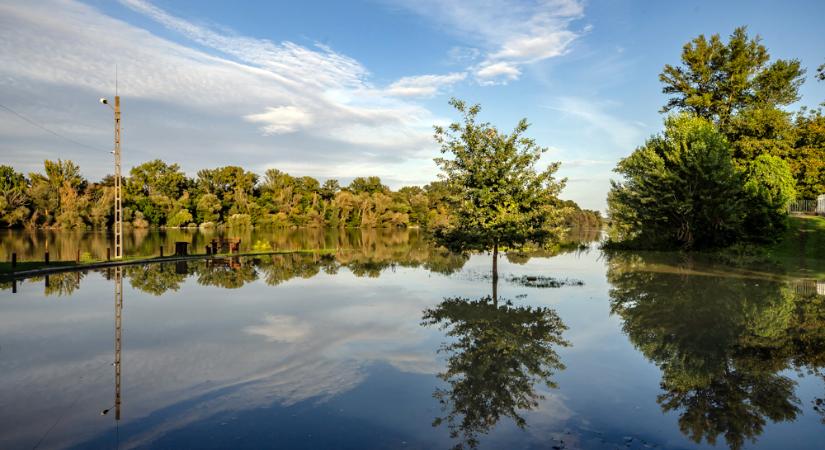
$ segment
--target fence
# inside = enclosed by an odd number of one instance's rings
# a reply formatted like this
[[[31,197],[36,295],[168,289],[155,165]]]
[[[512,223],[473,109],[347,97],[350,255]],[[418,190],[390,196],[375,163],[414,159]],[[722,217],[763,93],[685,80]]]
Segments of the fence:
[[[792,214],[814,214],[818,212],[818,204],[819,200],[795,200],[789,204],[788,208],[788,212]],[[822,201],[825,203],[825,200]],[[825,207],[823,210],[825,211]]]
[[[818,196],[817,200],[816,211],[815,209],[816,214],[825,216],[825,194]]]

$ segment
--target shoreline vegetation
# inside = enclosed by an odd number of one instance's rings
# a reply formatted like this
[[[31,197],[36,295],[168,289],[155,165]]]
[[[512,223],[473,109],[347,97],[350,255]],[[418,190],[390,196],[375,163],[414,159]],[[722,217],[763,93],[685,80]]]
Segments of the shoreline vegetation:
[[[772,59],[759,36],[749,37],[745,27],[738,27],[725,43],[718,33],[710,37],[698,36],[683,46],[680,66],[666,65],[659,77],[668,100],[660,112],[669,113],[664,122],[664,131],[651,137],[618,164],[615,170],[623,179],[613,183],[607,198],[611,237],[605,248],[661,250],[712,250],[729,249],[727,253],[736,253],[746,247],[764,246],[766,254],[787,255],[791,247],[773,245],[781,239],[794,240],[785,233],[803,225],[787,215],[793,200],[812,200],[825,193],[825,114],[819,109],[790,112],[784,109],[801,99],[799,91],[807,72],[796,59]],[[815,252],[825,253],[825,247],[800,249],[816,257]],[[819,67],[819,81],[825,79],[824,65]]]
[[[268,169],[262,177],[241,167],[231,166],[200,170],[194,178],[188,177],[178,166],[158,159],[132,167],[129,176],[122,179],[124,229],[242,228],[418,228],[430,230],[450,224],[454,217],[457,192],[445,181],[435,181],[423,186],[405,186],[393,192],[379,177],[355,177],[348,186],[341,186],[336,179],[328,179],[322,183],[311,177],[295,177],[275,169]],[[82,176],[78,165],[69,160],[45,160],[43,173],[21,174],[11,166],[0,165],[0,228],[17,228],[73,230],[78,229],[110,229],[113,223],[114,176],[108,175],[98,182],[91,182]],[[582,209],[573,201],[554,198],[551,206],[568,211],[565,220],[566,227],[601,226],[600,212]]]

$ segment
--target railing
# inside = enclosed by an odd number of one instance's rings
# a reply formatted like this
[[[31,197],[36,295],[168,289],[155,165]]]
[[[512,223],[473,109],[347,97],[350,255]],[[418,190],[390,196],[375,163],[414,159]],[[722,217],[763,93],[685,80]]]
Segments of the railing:
[[[818,196],[817,201],[816,210],[816,214],[822,215],[825,216],[825,194]]]
[[[815,214],[818,209],[818,200],[795,200],[789,204],[788,208],[788,212],[792,214]]]

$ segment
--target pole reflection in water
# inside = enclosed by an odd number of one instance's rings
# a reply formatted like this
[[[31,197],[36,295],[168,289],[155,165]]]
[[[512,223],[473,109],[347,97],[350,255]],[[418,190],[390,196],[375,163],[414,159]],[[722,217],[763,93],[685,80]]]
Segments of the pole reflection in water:
[[[121,418],[121,382],[122,360],[122,321],[123,299],[123,268],[118,266],[114,268],[114,301],[115,305],[114,323],[115,327],[114,340],[114,360],[113,365],[115,373],[115,383],[114,404],[116,427]],[[101,412],[101,415],[107,415],[110,409],[106,409]],[[111,271],[107,271],[107,278],[111,279]]]
[[[119,421],[121,417],[121,376],[122,324],[123,293],[122,286],[122,280],[123,276],[121,267],[115,267],[115,358],[114,362],[115,372],[115,420]]]

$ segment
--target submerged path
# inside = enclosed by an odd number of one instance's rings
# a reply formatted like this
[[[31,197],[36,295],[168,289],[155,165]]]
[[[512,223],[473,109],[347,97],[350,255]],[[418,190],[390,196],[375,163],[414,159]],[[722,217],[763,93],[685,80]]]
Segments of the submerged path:
[[[3,263],[0,272],[0,281],[8,281],[56,273],[115,267],[122,266],[197,260],[223,259],[237,257],[260,256],[287,254],[335,254],[339,249],[312,249],[308,250],[286,250],[215,254],[175,255],[164,257],[139,257],[132,259],[78,263],[63,261],[57,261],[47,264],[43,261],[34,261],[18,262],[19,266],[43,265],[32,269],[13,270],[10,263]]]

